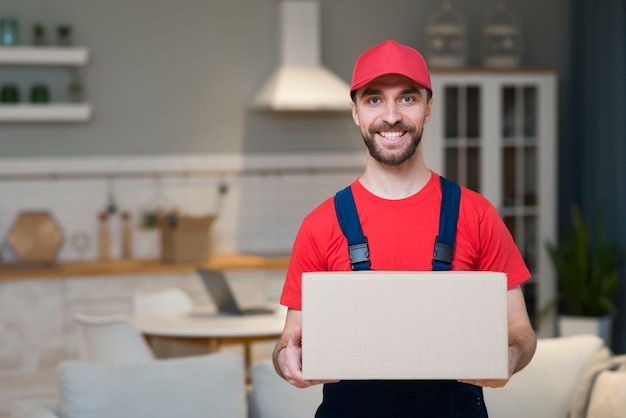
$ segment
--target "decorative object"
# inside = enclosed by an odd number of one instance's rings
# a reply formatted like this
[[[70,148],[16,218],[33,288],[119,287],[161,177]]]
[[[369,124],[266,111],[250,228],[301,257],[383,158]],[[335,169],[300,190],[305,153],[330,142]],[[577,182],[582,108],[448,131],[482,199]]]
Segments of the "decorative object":
[[[82,231],[78,231],[71,236],[70,241],[73,248],[78,255],[78,257],[81,261],[85,259],[85,253],[89,250],[90,246],[90,237],[87,233]]]
[[[69,46],[73,44],[73,29],[71,25],[67,24],[61,24],[56,27],[57,39],[57,45],[62,46]]]
[[[466,56],[467,32],[464,18],[450,2],[446,0],[442,4],[441,8],[432,13],[426,28],[426,32],[428,39],[428,47],[427,60],[430,66],[443,68],[448,67],[460,67],[466,65]]]
[[[611,319],[617,312],[615,300],[619,282],[619,265],[626,253],[603,235],[603,211],[597,212],[592,230],[584,221],[577,205],[571,207],[572,221],[572,228],[567,238],[556,245],[547,242],[547,249],[557,275],[558,295],[552,306],[558,303],[566,324],[562,326],[561,335],[565,335],[565,332],[588,332],[602,329],[607,333],[602,336],[610,344]],[[591,328],[576,328],[569,325],[567,316],[572,316],[584,323],[592,322]],[[604,322],[604,325],[595,325],[596,321]]]
[[[40,23],[35,23],[33,26],[32,43],[36,46],[43,46],[48,45],[48,40],[46,34],[46,30],[44,25]]]
[[[518,67],[521,63],[522,41],[522,35],[518,17],[502,2],[498,2],[493,11],[488,14],[482,29],[483,57],[483,65],[487,67],[510,68]]]
[[[0,46],[14,46],[18,44],[19,36],[18,23],[16,18],[12,17],[2,17],[0,20]]]
[[[98,215],[99,223],[98,229],[99,259],[101,261],[107,261],[111,259],[110,250],[110,242],[109,219],[109,212],[102,212]]]
[[[75,103],[84,102],[85,98],[84,87],[82,80],[78,71],[74,71],[70,82],[68,86],[68,97],[70,101]]]
[[[132,236],[131,215],[129,211],[120,211],[120,217],[122,221],[121,242],[121,259],[128,259],[132,258]]]
[[[11,229],[9,233],[8,241],[20,261],[30,263],[50,263],[54,262],[57,254],[60,249],[63,242],[63,234],[61,229],[50,213],[46,211],[21,212]]]
[[[188,216],[173,212],[169,212],[157,219],[161,235],[161,260],[166,263],[189,262],[203,262],[208,260],[211,255],[211,228],[217,216],[213,214],[201,216]]]

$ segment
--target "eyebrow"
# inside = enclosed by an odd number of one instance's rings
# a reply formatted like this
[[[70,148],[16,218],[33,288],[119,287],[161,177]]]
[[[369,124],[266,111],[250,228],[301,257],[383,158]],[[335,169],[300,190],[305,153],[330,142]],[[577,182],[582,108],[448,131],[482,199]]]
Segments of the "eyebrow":
[[[407,88],[402,90],[400,93],[402,95],[413,94],[417,94],[421,97],[423,95],[422,90],[414,87],[410,87],[412,88]],[[383,90],[379,89],[368,88],[363,91],[362,96],[363,97],[375,95],[379,95],[383,92],[381,91]]]

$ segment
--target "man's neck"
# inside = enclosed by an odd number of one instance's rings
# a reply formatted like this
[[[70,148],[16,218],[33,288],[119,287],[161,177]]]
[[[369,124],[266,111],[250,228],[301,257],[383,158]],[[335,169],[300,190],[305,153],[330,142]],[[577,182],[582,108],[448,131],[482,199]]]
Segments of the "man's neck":
[[[382,164],[374,160],[368,154],[365,170],[359,180],[366,189],[375,195],[386,199],[395,200],[408,197],[416,193],[424,187],[428,182],[432,173],[425,165],[422,159],[417,154],[415,157],[399,166],[393,166]]]

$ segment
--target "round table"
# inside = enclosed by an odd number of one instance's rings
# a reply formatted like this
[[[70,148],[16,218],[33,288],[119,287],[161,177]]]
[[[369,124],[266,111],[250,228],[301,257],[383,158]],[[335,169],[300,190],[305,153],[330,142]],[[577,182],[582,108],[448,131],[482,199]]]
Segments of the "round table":
[[[149,343],[152,337],[174,339],[206,339],[209,353],[217,351],[223,343],[243,343],[245,348],[245,358],[247,367],[251,362],[251,355],[250,344],[257,341],[275,340],[281,336],[283,330],[286,312],[286,308],[281,306],[277,307],[273,306],[276,310],[274,314],[250,315],[230,315],[217,313],[213,307],[195,307],[190,310],[176,310],[145,312],[136,313],[130,316],[130,320],[137,330],[145,336]]]

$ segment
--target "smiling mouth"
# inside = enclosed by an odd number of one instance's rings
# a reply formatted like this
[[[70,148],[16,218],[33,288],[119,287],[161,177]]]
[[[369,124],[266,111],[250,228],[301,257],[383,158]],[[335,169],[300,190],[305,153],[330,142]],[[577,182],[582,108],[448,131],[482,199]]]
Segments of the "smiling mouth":
[[[386,142],[398,142],[404,135],[407,131],[377,131],[378,135],[382,137]]]

